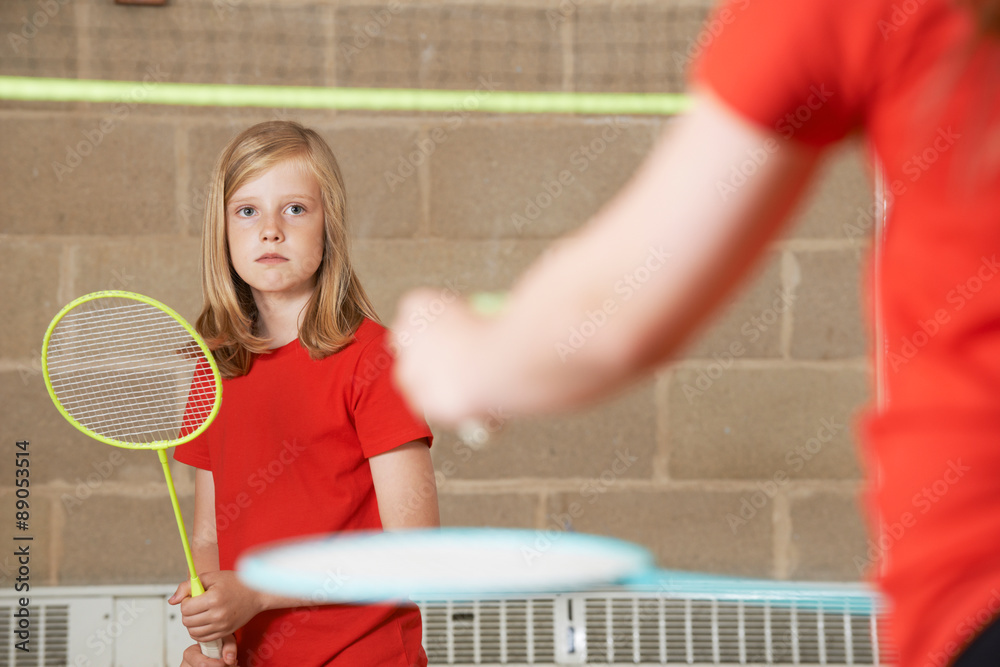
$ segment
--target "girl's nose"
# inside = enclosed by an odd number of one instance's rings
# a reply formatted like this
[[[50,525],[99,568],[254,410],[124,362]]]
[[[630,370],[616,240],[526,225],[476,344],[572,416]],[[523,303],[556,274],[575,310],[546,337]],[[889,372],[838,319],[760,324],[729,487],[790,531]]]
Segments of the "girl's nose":
[[[261,241],[266,242],[279,242],[283,240],[283,236],[279,219],[275,216],[263,215],[261,229]]]

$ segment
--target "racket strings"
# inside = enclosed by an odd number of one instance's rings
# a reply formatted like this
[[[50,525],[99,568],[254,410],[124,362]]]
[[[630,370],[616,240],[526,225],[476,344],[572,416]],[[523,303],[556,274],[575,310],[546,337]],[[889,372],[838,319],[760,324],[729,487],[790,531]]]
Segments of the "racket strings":
[[[152,305],[130,299],[106,297],[83,303],[66,314],[55,327],[49,340],[46,363],[53,392],[67,414],[94,433],[130,446],[149,446],[176,439],[199,428],[210,416],[216,401],[216,388],[213,375],[203,351],[187,330],[169,314]]]

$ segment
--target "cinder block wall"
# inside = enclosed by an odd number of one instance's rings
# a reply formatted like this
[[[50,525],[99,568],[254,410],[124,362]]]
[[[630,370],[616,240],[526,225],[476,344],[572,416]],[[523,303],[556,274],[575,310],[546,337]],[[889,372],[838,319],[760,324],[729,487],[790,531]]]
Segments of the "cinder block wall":
[[[38,360],[43,329],[62,304],[92,290],[118,288],[148,293],[193,318],[199,309],[198,251],[201,213],[211,164],[228,138],[252,122],[275,117],[297,119],[320,130],[337,152],[348,183],[356,262],[383,318],[390,322],[399,294],[417,284],[463,291],[503,289],[557,236],[578,226],[626,181],[669,120],[660,118],[383,113],[164,107],[133,104],[160,81],[445,88],[481,91],[516,90],[683,92],[684,69],[713,32],[698,32],[709,6],[680,0],[628,3],[611,0],[490,0],[476,5],[439,0],[347,3],[329,0],[173,0],[164,8],[116,6],[109,0],[8,0],[0,4],[0,75],[146,80],[121,104],[0,102],[0,280],[2,448],[0,459],[0,532],[8,548],[14,533],[33,535],[31,582],[52,585],[176,582],[186,573],[157,457],[93,443],[62,422],[45,393]],[[868,547],[858,504],[863,473],[855,453],[854,414],[870,393],[860,289],[869,237],[872,203],[871,180],[856,146],[833,153],[811,197],[747,286],[676,364],[605,404],[573,415],[513,422],[485,450],[469,451],[443,430],[434,445],[444,524],[536,528],[544,540],[565,528],[619,536],[651,546],[664,566],[783,578],[854,580]],[[16,440],[31,441],[30,530],[14,529],[14,444]],[[175,466],[182,503],[190,516],[193,488],[191,471]],[[16,573],[11,548],[0,555],[0,584],[10,586]],[[555,195],[552,184],[565,171],[571,177]]]

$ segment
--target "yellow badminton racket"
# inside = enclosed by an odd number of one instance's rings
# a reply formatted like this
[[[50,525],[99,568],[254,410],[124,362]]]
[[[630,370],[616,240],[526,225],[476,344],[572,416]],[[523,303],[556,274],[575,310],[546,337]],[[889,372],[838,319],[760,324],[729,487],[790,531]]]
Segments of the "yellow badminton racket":
[[[124,448],[156,450],[162,465],[188,565],[193,597],[205,593],[194,565],[165,450],[188,441],[202,433],[216,415],[221,401],[221,384],[218,370],[206,343],[182,317],[164,304],[142,295],[119,291],[103,291],[86,295],[69,303],[58,313],[46,331],[42,351],[42,364],[46,387],[60,413],[77,429],[104,443]],[[221,659],[221,640],[200,644],[203,655]]]

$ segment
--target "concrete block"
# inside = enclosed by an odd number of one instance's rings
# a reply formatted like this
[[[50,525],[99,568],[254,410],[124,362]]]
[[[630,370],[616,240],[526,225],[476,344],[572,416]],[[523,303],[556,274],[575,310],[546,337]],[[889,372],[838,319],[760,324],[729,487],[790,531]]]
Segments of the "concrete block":
[[[34,362],[39,359],[44,334],[51,320],[62,306],[58,298],[60,272],[61,246],[56,243],[40,243],[24,242],[14,239],[5,239],[0,247],[0,257],[5,270],[0,278],[0,289],[5,297],[0,303],[0,319],[5,325],[0,336],[2,343],[2,356],[9,359],[30,359]]]
[[[870,239],[874,228],[874,177],[862,146],[855,141],[833,148],[815,176],[810,190],[794,220],[790,234],[797,238],[824,238],[857,241],[859,244]]]
[[[853,416],[867,396],[868,383],[866,372],[855,370],[773,368],[769,369],[721,369],[718,374],[709,369],[677,369],[671,376],[667,411],[669,416],[669,468],[671,477],[681,479],[743,479],[770,480],[781,485],[791,479],[858,479],[859,469],[855,454]]]
[[[91,44],[98,45],[80,65],[86,77],[141,81],[149,75],[157,80],[196,83],[222,83],[320,86],[328,84],[327,40],[332,31],[332,13],[322,6],[253,5],[243,2],[181,3],[155,8],[137,8],[91,0],[83,30]]]
[[[101,443],[76,429],[61,416],[47,393],[39,366],[11,372],[0,373],[0,395],[7,415],[0,429],[6,442],[29,440],[32,453],[32,484],[63,482],[70,486],[68,503],[72,505],[72,499],[85,500],[109,481],[156,481],[163,478],[155,453],[122,449]],[[0,462],[0,473],[13,467],[12,462],[2,458]],[[5,487],[13,477],[11,473],[1,479]]]
[[[174,137],[172,125],[133,117],[127,105],[104,105],[98,115],[5,120],[6,138],[0,145],[0,199],[8,203],[7,213],[0,222],[0,234],[161,234],[176,231]]]
[[[792,538],[790,559],[791,579],[852,581],[859,581],[871,573],[857,567],[857,563],[867,562],[867,535],[865,521],[861,514],[856,494],[837,493],[833,491],[791,495]]]
[[[398,300],[406,292],[421,286],[439,290],[446,302],[459,294],[507,289],[518,275],[530,265],[546,247],[545,243],[534,241],[460,241],[421,239],[412,241],[362,239],[353,244],[353,260],[362,282],[384,322],[391,323]]]
[[[781,357],[782,329],[783,322],[795,306],[795,294],[783,287],[781,272],[781,254],[774,253],[762,258],[762,262],[744,284],[714,316],[706,328],[694,335],[683,354],[687,357],[714,360],[768,358]]]
[[[190,238],[166,238],[149,236],[130,240],[83,243],[73,248],[75,272],[72,277],[74,297],[98,290],[115,289],[137,292],[161,301],[178,312],[191,323],[195,322],[202,306],[200,263],[200,240]]]
[[[574,89],[587,92],[685,92],[689,68],[701,51],[697,39],[711,5],[694,2],[671,2],[655,4],[630,5],[624,4],[572,5],[572,11],[562,6],[549,14],[575,21],[574,58]]]
[[[521,528],[534,528],[537,505],[540,501],[538,494],[518,493],[452,493],[444,492],[439,494],[442,526]]]
[[[189,578],[175,518],[164,485],[163,493],[137,496],[113,494],[95,495],[67,520],[62,535],[62,550],[59,555],[59,585],[71,585],[179,583]],[[189,527],[193,508],[193,499],[185,498],[180,505]]]
[[[461,443],[453,433],[439,429],[433,449],[437,449],[436,468],[450,478],[487,480],[517,478],[578,478],[602,488],[620,479],[647,479],[652,478],[656,453],[656,421],[652,383],[645,383],[611,401],[576,413],[555,417],[505,420],[501,409],[498,418],[487,419],[486,426],[492,432],[496,423],[504,421],[503,429],[492,434],[487,444],[479,449],[472,449]]]
[[[447,125],[436,128],[443,139],[431,159],[431,216],[433,231],[445,238],[551,238],[578,228],[621,188],[641,163],[653,144],[658,126],[625,117],[581,122],[546,120],[516,124],[472,124],[449,131]]]
[[[544,10],[531,7],[475,5],[410,5],[390,2],[384,5],[339,7],[336,16],[336,44],[337,84],[345,86],[451,89],[464,90],[488,89],[544,91],[561,89],[563,74],[562,50],[559,33],[549,27]]]
[[[10,0],[0,5],[0,33],[3,37],[0,62],[0,76],[62,77],[75,78],[77,74],[77,54],[78,44],[74,20],[75,16],[73,4],[65,0],[42,4],[35,0]]]
[[[573,531],[601,534],[639,543],[652,551],[660,567],[749,576],[769,576],[772,570],[772,526],[769,520],[752,522],[736,534],[731,531],[725,515],[740,504],[736,493],[717,491],[644,491],[611,489],[602,495],[589,497],[576,493],[553,494],[550,499],[546,526],[556,534],[564,528],[566,515],[571,517]]]
[[[866,319],[862,311],[861,272],[865,266],[858,254],[849,250],[840,251],[797,253],[801,271],[801,283],[797,289],[791,350],[792,357],[803,359],[832,359],[864,357],[868,352],[868,336],[866,330]]]

